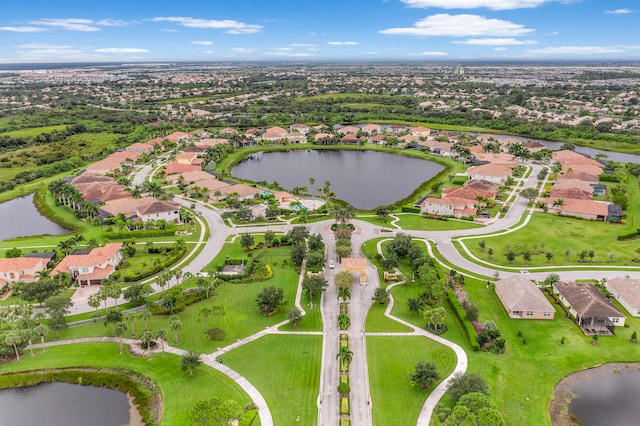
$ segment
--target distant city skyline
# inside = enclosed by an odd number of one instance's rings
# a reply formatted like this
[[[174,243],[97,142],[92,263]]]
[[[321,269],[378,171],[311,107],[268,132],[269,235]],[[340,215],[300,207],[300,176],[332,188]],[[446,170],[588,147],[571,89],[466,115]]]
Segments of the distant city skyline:
[[[116,0],[104,2],[34,0],[27,2],[10,2],[0,17],[0,63],[211,61],[457,61],[477,61],[640,60],[640,42],[636,29],[640,16],[640,2],[629,0],[614,1],[590,0],[371,0],[327,1],[287,0],[258,1],[254,0],[172,2],[161,0],[152,3]]]

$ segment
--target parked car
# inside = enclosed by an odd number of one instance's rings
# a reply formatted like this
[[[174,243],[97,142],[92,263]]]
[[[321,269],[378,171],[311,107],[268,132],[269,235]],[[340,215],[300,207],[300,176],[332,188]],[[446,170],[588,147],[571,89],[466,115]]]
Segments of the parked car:
[[[329,267],[330,269],[334,269],[335,268],[335,264],[334,260],[329,260]]]

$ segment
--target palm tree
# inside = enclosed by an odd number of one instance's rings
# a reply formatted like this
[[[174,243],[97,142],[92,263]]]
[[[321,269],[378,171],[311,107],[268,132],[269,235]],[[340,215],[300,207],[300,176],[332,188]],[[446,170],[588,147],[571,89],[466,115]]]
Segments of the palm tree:
[[[178,344],[179,346],[179,340],[178,342],[179,337],[178,333],[179,331],[182,327],[182,323],[178,315],[174,315],[170,317],[169,321],[169,325],[171,329],[174,333],[174,340],[177,346]]]
[[[349,366],[351,362],[353,357],[353,352],[347,347],[349,346],[341,346],[338,353],[336,358],[339,358],[341,363],[345,366]]]
[[[41,324],[34,329],[35,333],[40,336],[42,345],[42,352],[46,352],[46,350],[44,344],[45,342],[45,338],[49,330],[49,327],[45,325]]]
[[[166,335],[166,330],[164,329],[158,329],[156,333],[156,337],[160,342],[162,354],[162,357],[166,356],[165,355],[164,348],[164,339]]]
[[[11,332],[5,336],[5,343],[8,345],[13,347],[16,355],[16,362],[20,362],[20,358],[17,346],[23,342],[23,337],[19,331],[13,331]]]
[[[342,330],[347,330],[350,326],[350,319],[349,315],[345,314],[339,314],[338,317],[338,321],[339,329]]]
[[[97,317],[97,315],[98,309],[101,303],[101,299],[97,292],[88,297],[87,304],[91,307],[95,309],[95,317]]]
[[[186,355],[183,356],[182,361],[182,370],[186,371],[188,370],[190,376],[193,376],[193,372],[195,368],[202,364],[202,360],[200,359],[200,355],[193,351],[188,351]]]
[[[135,312],[126,312],[123,316],[123,320],[131,324],[131,336],[135,336],[135,320],[137,316]]]
[[[123,322],[119,322],[114,324],[114,333],[119,339],[119,352],[122,356],[123,350],[123,336],[126,330],[127,330],[127,324]]]
[[[145,351],[150,353],[151,345],[155,338],[155,337],[154,333],[150,330],[145,330],[141,336],[140,341],[141,339],[141,345]]]
[[[345,287],[342,287],[338,289],[338,298],[342,298],[345,303],[351,296],[350,289]]]
[[[147,321],[152,317],[152,313],[151,312],[147,307],[139,312],[138,317],[144,321],[144,330],[148,330],[147,325]]]

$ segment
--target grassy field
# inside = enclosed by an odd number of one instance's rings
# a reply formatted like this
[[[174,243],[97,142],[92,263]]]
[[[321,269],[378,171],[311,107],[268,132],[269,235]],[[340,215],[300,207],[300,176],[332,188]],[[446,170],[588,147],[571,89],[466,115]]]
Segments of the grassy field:
[[[300,425],[315,426],[317,422],[317,409],[316,402],[319,390],[320,370],[322,347],[322,336],[268,335],[242,346],[224,355],[223,362],[240,373],[262,393],[271,411],[275,425]]]
[[[507,342],[507,351],[503,355],[469,352],[469,371],[482,375],[488,382],[495,402],[509,424],[528,425],[541,425],[550,423],[547,410],[555,384],[572,372],[607,362],[639,362],[640,356],[637,346],[629,342],[631,333],[640,329],[640,319],[628,317],[629,328],[616,327],[616,336],[599,338],[597,346],[591,345],[591,337],[585,336],[574,322],[565,318],[562,310],[556,305],[556,314],[554,320],[528,320],[512,319],[508,317],[494,291],[486,288],[486,282],[468,279],[465,287],[470,299],[478,306],[481,320],[494,320]],[[564,336],[565,345],[559,343]]]
[[[452,350],[421,336],[411,337],[389,337],[369,336],[366,341],[372,403],[373,425],[406,425],[415,424],[421,408],[431,389],[425,390],[411,384],[409,376],[414,372],[415,365],[420,361],[431,362],[436,365],[441,378],[445,378],[452,372],[456,362],[456,357]]]
[[[535,213],[528,224],[524,227],[511,233],[497,236],[489,236],[485,238],[465,239],[464,243],[474,255],[481,259],[498,265],[511,267],[564,266],[572,264],[585,265],[591,264],[604,265],[639,265],[631,260],[638,258],[636,250],[640,245],[638,240],[617,241],[616,237],[628,227],[602,222],[594,222],[569,218],[565,218],[543,213]],[[586,258],[587,263],[579,262],[579,253],[584,250],[593,250],[595,255],[592,259]],[[509,250],[514,250],[518,255],[512,265],[506,260],[505,253]],[[522,254],[523,250],[529,250],[532,254],[531,259],[526,266]],[[553,252],[552,260],[547,261],[545,255],[547,251]],[[487,251],[490,246],[495,250],[490,260]],[[478,244],[485,240],[486,247],[483,252]],[[566,249],[570,250],[569,257],[565,256]],[[610,259],[610,253],[615,257]]]
[[[440,220],[430,219],[414,213],[393,213],[400,219],[395,224],[406,230],[430,230],[434,231],[467,229],[484,227],[483,225],[467,221],[451,220]],[[396,228],[390,224],[395,220],[389,216],[384,223],[378,216],[373,217],[369,215],[356,216],[356,219],[362,220],[372,224],[392,229]]]
[[[67,128],[67,125],[54,125],[52,126],[48,126],[29,128],[12,131],[0,133],[0,137],[4,136],[8,136],[13,138],[33,136],[37,136],[44,133],[49,133],[55,130],[63,130]]]
[[[0,160],[7,159],[12,166],[11,168],[4,168],[0,169],[0,180],[9,180],[14,178],[18,174],[32,169],[38,165],[39,159],[53,155],[63,154],[63,158],[56,158],[59,160],[75,156],[89,156],[97,154],[106,148],[113,147],[116,140],[123,135],[108,133],[84,133],[70,136],[61,141],[51,143],[44,145],[34,146],[0,154]]]
[[[35,357],[25,356],[20,363],[11,362],[2,365],[2,372],[26,371],[37,369],[72,367],[122,368],[138,372],[152,379],[162,392],[164,413],[162,425],[180,425],[189,424],[189,416],[191,408],[199,399],[209,399],[213,397],[235,400],[244,407],[251,402],[250,398],[240,387],[227,377],[213,369],[203,366],[197,369],[192,377],[187,372],[181,371],[181,357],[168,354],[164,357],[156,355],[151,359],[134,356],[126,352],[120,356],[117,343],[94,343],[69,345],[48,348],[45,354],[37,352]]]

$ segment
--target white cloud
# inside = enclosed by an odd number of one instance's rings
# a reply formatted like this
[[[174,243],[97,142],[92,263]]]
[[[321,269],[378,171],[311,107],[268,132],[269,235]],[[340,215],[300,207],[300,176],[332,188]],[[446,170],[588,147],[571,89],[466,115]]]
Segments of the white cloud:
[[[494,10],[504,10],[524,8],[532,8],[540,6],[551,0],[400,0],[410,7],[419,8],[427,8],[432,7],[446,9],[465,9],[486,8]]]
[[[413,27],[403,28],[391,28],[379,31],[380,34],[395,35],[420,36],[451,36],[455,37],[476,36],[522,36],[533,32],[535,30],[526,28],[523,25],[504,20],[496,19],[488,19],[482,16],[467,14],[454,15],[444,14],[436,14],[427,17],[415,23]]]
[[[379,53],[380,52],[370,51],[368,52],[364,52],[365,55],[378,55]]]
[[[251,34],[259,32],[264,27],[259,25],[245,23],[233,20],[211,20],[188,17],[156,17],[151,20],[157,22],[174,22],[185,27],[195,28],[216,29],[221,29],[228,30],[225,32],[232,34]]]
[[[140,48],[98,48],[93,50],[96,52],[101,53],[148,53],[149,51],[148,49]]]
[[[273,49],[276,51],[291,51],[294,49],[290,47],[278,47]]]
[[[235,48],[231,48],[230,50],[236,53],[247,54],[255,52],[258,49],[253,48],[241,47],[233,47]]]
[[[505,51],[508,49],[504,47],[498,47],[496,48],[492,49],[495,51]]]
[[[45,43],[29,43],[27,44],[18,45],[15,47],[23,49],[68,49],[72,47],[73,46],[65,45],[56,45]]]
[[[265,52],[266,55],[273,56],[278,56],[296,58],[306,58],[313,57],[313,55],[308,53],[296,52],[295,52],[270,51],[272,52]]]
[[[48,31],[47,29],[43,28],[36,27],[22,26],[18,27],[6,26],[2,26],[4,27],[0,27],[0,31],[19,32],[26,32],[24,33],[33,32],[39,32]]]
[[[530,54],[543,55],[584,55],[597,54],[618,53],[625,52],[624,48],[616,46],[559,46],[557,47],[549,47],[538,49],[527,50],[526,52]]]
[[[629,9],[618,9],[614,10],[608,10],[604,12],[607,14],[612,14],[617,15],[628,14],[633,13],[633,10]]]
[[[460,44],[490,46],[517,45],[531,45],[539,43],[534,40],[520,40],[513,38],[484,38],[482,39],[471,39],[460,41],[452,41],[456,44]]]
[[[328,45],[343,46],[359,45],[361,43],[354,41],[330,41],[332,42],[327,42]]]
[[[214,44],[212,41],[192,41],[191,44],[198,45],[210,46]]]
[[[436,51],[424,51],[426,52],[415,53],[409,54],[412,56],[446,56],[450,55],[446,52]]]
[[[100,31],[100,28],[96,27],[93,20],[72,18],[62,19],[50,19],[46,18],[36,21],[31,21],[30,24],[50,26],[58,28],[69,31],[78,31],[87,32]]]
[[[109,19],[101,19],[103,20],[96,21],[95,24],[103,26],[117,27],[122,26],[126,26],[127,22],[121,20]]]
[[[288,46],[295,48],[314,48],[318,46],[314,44],[300,43],[293,43]]]
[[[179,31],[175,29],[162,29],[159,31],[170,33],[178,33]]]

